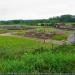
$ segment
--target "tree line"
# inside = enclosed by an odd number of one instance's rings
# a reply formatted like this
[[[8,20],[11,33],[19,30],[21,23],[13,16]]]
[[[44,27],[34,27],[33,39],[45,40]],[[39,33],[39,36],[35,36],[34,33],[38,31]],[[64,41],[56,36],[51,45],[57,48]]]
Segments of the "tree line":
[[[62,16],[58,16],[47,19],[43,19],[31,20],[12,20],[4,21],[0,21],[0,24],[3,25],[7,25],[16,24],[20,24],[33,25],[42,25],[40,26],[46,25],[50,25],[48,26],[53,25],[56,23],[59,23],[64,22],[62,23],[71,22],[75,22],[75,15],[60,15]]]

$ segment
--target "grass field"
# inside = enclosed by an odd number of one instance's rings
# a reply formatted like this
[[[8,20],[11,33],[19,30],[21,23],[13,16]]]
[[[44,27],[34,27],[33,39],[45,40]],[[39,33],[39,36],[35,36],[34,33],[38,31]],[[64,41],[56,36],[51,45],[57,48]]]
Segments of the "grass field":
[[[46,43],[46,41],[44,44],[44,41],[39,41],[38,39],[34,38],[30,39],[32,38],[26,38],[11,36],[0,36],[0,72],[6,73],[10,73],[14,72],[19,73],[47,73],[45,72],[50,73],[75,73],[75,44],[72,44],[66,45],[67,44],[61,45],[54,44],[50,42]],[[16,32],[15,36],[16,35],[20,35],[21,36],[25,34],[25,33],[29,31],[30,30],[0,30],[0,34],[7,33],[12,32],[10,33]],[[56,36],[53,38],[51,39],[56,40],[66,40],[68,35],[72,33],[74,31],[63,31],[64,33],[64,35]],[[62,30],[51,28],[45,28],[45,32],[48,33],[52,32],[57,33],[57,34],[62,32]],[[44,32],[44,28],[39,27],[35,27],[37,28],[32,31],[40,32]]]
[[[68,23],[64,23],[66,24],[64,25],[71,26],[74,24],[75,26],[75,22],[70,23],[72,22]]]
[[[75,64],[75,45],[67,45],[57,46],[55,45],[52,50],[51,45],[52,44],[47,43],[43,45],[43,43],[41,42],[35,41],[37,40],[26,39],[11,37],[0,36],[0,72],[5,72],[3,73],[12,72],[23,72],[27,73],[26,72],[30,73],[35,72],[35,73],[46,72],[52,72],[50,73],[55,72],[53,73],[60,72],[75,72],[75,66],[74,68]]]

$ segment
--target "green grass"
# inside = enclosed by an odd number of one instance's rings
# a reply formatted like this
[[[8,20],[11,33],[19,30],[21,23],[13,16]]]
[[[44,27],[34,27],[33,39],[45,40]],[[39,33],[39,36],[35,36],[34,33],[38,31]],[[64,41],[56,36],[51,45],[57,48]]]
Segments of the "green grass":
[[[40,32],[48,33],[53,32],[57,32],[61,30],[57,29],[56,29],[52,27],[43,27],[39,26],[41,27],[37,27],[35,31]]]
[[[65,23],[65,25],[70,26],[72,26],[72,24],[75,24],[75,22],[69,22],[71,23],[67,22],[69,23]]]
[[[0,34],[7,33],[9,31],[5,30],[0,30]]]
[[[47,72],[53,73],[51,72],[55,73],[58,72],[58,73],[62,72],[60,73],[72,73],[73,72],[74,74],[75,70],[75,55],[73,54],[74,55],[70,54],[71,55],[67,54],[67,55],[61,53],[55,54],[54,54],[50,52],[44,52],[40,54],[36,54],[36,55],[29,53],[31,54],[27,53],[29,54],[23,54],[19,59],[15,58],[17,59],[6,59],[1,61],[0,64],[0,72],[7,72],[5,73],[10,72],[17,72],[21,73],[19,72],[23,73],[21,72],[26,73],[26,72],[30,73],[35,72],[35,73],[44,72],[42,73]]]
[[[66,72],[70,73],[74,72],[75,74],[75,45],[63,45],[59,46],[55,45],[54,46],[53,50],[51,47],[51,44],[47,43],[44,44],[43,42],[39,42],[38,40],[32,39],[33,40],[25,38],[8,37],[1,36],[0,37],[0,72],[3,73],[1,72],[5,73],[10,72],[25,73],[29,72],[27,73],[34,73],[32,72],[38,73],[42,72],[45,73],[43,72],[57,73],[55,72],[62,73],[66,73]]]
[[[63,40],[67,40],[67,36],[65,35],[57,35],[52,38],[54,40],[59,40],[59,41]]]
[[[41,40],[41,42],[35,39],[21,38],[12,37],[8,37],[0,36],[0,57],[2,57],[2,56],[6,58],[7,57],[13,57],[11,58],[15,57],[20,56],[25,52],[31,52],[35,50],[33,49],[37,50],[39,48],[44,47],[48,49],[49,48],[51,48],[51,44],[50,43],[46,43],[44,44]],[[55,48],[57,45],[54,45]]]
[[[12,37],[4,36],[0,36],[0,73],[14,72],[19,73],[34,73],[32,72],[38,73],[42,72],[45,73],[43,72],[57,73],[55,72],[60,73],[75,73],[75,44],[71,45],[61,45],[61,46],[53,44],[53,48],[51,43],[45,43],[42,41],[37,40],[39,39],[31,38],[33,39],[27,38],[22,38]],[[51,39],[58,40],[66,40],[67,36],[74,31],[64,31],[65,33],[64,35],[56,36]],[[1,30],[0,33],[12,32],[16,32],[17,35],[23,35],[28,31],[24,30]],[[53,32],[59,32],[62,30],[51,28],[46,28],[46,33]],[[36,27],[35,31],[40,32],[44,32],[44,28],[39,27],[41,28],[40,29]]]
[[[20,46],[31,47],[29,48],[33,47],[32,48],[34,47],[35,48],[39,46],[45,45],[46,46],[48,47],[52,45],[50,43],[46,43],[44,44],[43,41],[40,41],[36,39],[24,38],[11,37],[5,36],[0,36],[0,44],[1,42],[0,47],[1,45],[4,46],[13,46],[11,47],[15,46],[19,46],[22,45]],[[34,46],[34,44],[35,44],[35,45]]]

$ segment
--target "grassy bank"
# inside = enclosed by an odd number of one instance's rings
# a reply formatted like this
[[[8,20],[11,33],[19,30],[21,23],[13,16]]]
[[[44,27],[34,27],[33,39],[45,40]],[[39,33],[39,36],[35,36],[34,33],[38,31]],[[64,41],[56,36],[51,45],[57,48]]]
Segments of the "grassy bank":
[[[17,73],[21,72],[19,73],[24,72],[33,73],[33,72],[37,73],[44,72],[42,73],[47,72],[54,73],[59,72],[64,73],[69,72],[67,73],[75,72],[75,45],[68,45],[56,46],[55,44],[53,49],[51,46],[52,45],[48,43],[44,44],[42,43],[44,42],[40,42],[34,39],[33,40],[29,39],[21,38],[12,37],[8,37],[0,36],[0,72],[6,72],[4,73],[11,72],[19,72]]]

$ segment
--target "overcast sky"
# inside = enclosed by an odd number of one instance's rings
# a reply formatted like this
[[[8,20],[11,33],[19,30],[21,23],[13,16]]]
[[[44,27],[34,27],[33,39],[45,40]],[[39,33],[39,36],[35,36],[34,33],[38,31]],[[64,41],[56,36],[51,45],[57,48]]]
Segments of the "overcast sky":
[[[53,16],[57,16],[65,14],[70,14],[75,15],[75,0],[0,0],[0,20],[6,20],[10,19],[8,20],[13,19],[40,19],[45,18],[43,19],[48,18]]]

